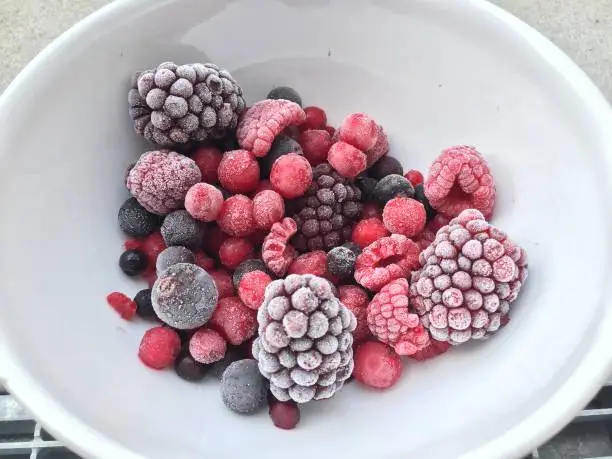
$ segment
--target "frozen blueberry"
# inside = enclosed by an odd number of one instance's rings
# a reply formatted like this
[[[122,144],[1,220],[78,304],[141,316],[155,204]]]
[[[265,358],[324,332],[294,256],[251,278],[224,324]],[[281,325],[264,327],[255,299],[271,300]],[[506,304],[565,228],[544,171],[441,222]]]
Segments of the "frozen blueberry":
[[[333,275],[343,278],[349,278],[353,276],[356,258],[356,254],[350,249],[346,247],[340,246],[334,248],[327,253],[327,263],[328,271]]]
[[[414,189],[409,181],[401,175],[393,174],[392,175],[388,175],[380,180],[377,184],[372,195],[372,200],[380,205],[384,205],[390,200],[398,196],[402,196],[411,198],[414,194]]]
[[[266,273],[271,276],[273,275],[268,269],[263,261],[259,259],[249,259],[240,263],[234,272],[232,278],[234,286],[237,289],[242,278],[246,274],[253,271],[261,271]]]
[[[270,174],[272,166],[277,159],[286,154],[291,153],[295,153],[303,156],[303,150],[298,142],[290,137],[283,135],[278,135],[275,139],[267,155],[260,159],[260,175],[262,179],[268,178]]]
[[[266,405],[268,386],[267,381],[260,373],[257,362],[252,359],[244,359],[231,363],[224,372],[222,377],[221,386],[221,391],[222,399],[227,408],[239,414],[253,414]]]
[[[128,198],[122,205],[118,213],[118,222],[120,230],[127,236],[137,238],[144,237],[152,233],[160,227],[160,220],[158,216],[149,212],[134,198]]]
[[[134,298],[137,308],[136,313],[141,317],[147,319],[156,319],[157,317],[153,308],[151,300],[151,289],[144,289],[139,291]]]
[[[228,346],[225,354],[223,358],[212,365],[211,374],[218,379],[221,380],[223,374],[227,367],[232,363],[236,361],[244,358],[244,352],[240,348]]]
[[[163,250],[158,256],[156,262],[156,270],[158,274],[174,264],[181,263],[195,263],[195,257],[192,251],[182,246],[170,246]]]
[[[356,244],[352,242],[347,242],[343,244],[342,243],[342,247],[345,247],[352,251],[356,256],[359,256],[360,255],[362,251],[360,247]]]
[[[136,276],[144,272],[146,268],[148,263],[147,256],[142,252],[133,248],[132,250],[128,250],[122,253],[119,259],[119,265],[121,269],[126,275],[131,276]]]
[[[370,200],[375,188],[378,181],[372,177],[364,176],[359,176],[356,180],[357,187],[361,190],[363,199],[364,201]]]
[[[167,246],[183,246],[192,249],[198,248],[201,244],[203,239],[205,228],[203,223],[191,217],[186,210],[178,210],[171,213],[166,216],[161,227],[161,234]]]
[[[179,263],[171,266],[161,273],[153,285],[151,297],[153,307],[159,319],[174,328],[182,330],[194,329],[202,326],[208,322],[215,310],[218,298],[218,292],[213,278],[203,269],[196,265],[187,263]]]
[[[377,180],[383,179],[382,178],[392,174],[403,175],[403,168],[401,164],[397,159],[387,155],[385,155],[374,164],[369,170],[369,175]]]
[[[193,382],[202,380],[212,366],[202,364],[194,360],[191,356],[188,351],[182,351],[177,358],[174,365],[175,371],[179,377],[185,380]]]
[[[425,195],[424,190],[423,184],[420,184],[415,187],[414,195],[414,199],[422,203],[425,209],[427,222],[428,223],[435,217],[437,213],[435,209],[430,205],[429,201]]]
[[[286,86],[279,86],[271,90],[266,97],[268,99],[282,99],[291,101],[301,106],[302,108],[302,100],[300,95],[293,88]]]

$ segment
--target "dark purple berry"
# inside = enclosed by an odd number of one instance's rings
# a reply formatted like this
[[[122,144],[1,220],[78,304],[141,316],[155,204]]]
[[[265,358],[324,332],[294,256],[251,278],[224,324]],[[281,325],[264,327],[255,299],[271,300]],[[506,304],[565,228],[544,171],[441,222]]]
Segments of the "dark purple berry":
[[[390,156],[386,155],[377,161],[368,171],[369,175],[375,179],[379,180],[389,175],[395,174],[399,175],[403,175],[403,168],[400,162],[396,159]]]
[[[376,186],[378,180],[374,178],[366,176],[359,176],[356,180],[356,186],[361,190],[363,198],[366,201],[370,200]]]
[[[349,278],[353,276],[356,258],[356,254],[349,248],[342,246],[334,248],[327,253],[327,267],[329,272],[333,275],[343,278]]]
[[[279,135],[275,139],[271,146],[270,150],[266,156],[260,159],[260,176],[263,180],[269,178],[272,166],[278,158],[289,153],[295,153],[299,155],[303,155],[303,150],[298,142],[290,137],[283,135]]]
[[[359,256],[360,255],[362,251],[360,247],[356,244],[352,242],[347,242],[343,244],[342,247],[345,247],[352,251],[357,256]]]
[[[435,209],[431,205],[424,192],[424,188],[422,184],[415,186],[414,199],[422,203],[425,209],[426,213],[426,218],[427,224],[435,217],[437,213]]]
[[[152,233],[160,227],[161,222],[159,216],[149,212],[134,198],[130,198],[123,203],[118,213],[118,224],[121,231],[127,236],[135,238],[139,238],[144,237]]]
[[[151,300],[151,289],[144,289],[139,291],[134,298],[137,308],[136,312],[138,316],[147,319],[158,319],[153,308]]]
[[[187,381],[195,382],[204,378],[204,377],[210,369],[210,365],[205,365],[195,361],[189,354],[190,353],[183,351],[175,361],[174,368],[178,376]]]
[[[125,251],[120,257],[119,261],[119,265],[121,269],[126,275],[131,276],[136,276],[143,273],[147,267],[148,262],[147,257],[144,253],[138,250],[133,249]]]
[[[271,90],[266,97],[268,99],[281,99],[288,100],[297,104],[302,108],[302,101],[301,97],[297,91],[290,87],[286,86],[279,86]]]
[[[395,197],[400,196],[411,198],[414,196],[414,189],[411,183],[404,177],[402,175],[392,174],[381,179],[377,184],[372,195],[372,201],[382,206]]]
[[[166,216],[161,227],[161,234],[167,246],[183,246],[192,249],[196,249],[200,247],[204,238],[205,227],[203,223],[195,219],[185,210],[176,210]]]

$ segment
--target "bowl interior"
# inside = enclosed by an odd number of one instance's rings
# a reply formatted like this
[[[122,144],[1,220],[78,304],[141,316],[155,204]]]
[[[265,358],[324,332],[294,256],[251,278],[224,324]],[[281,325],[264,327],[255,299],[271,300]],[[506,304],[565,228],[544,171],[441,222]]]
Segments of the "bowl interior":
[[[2,160],[0,187],[0,274],[2,278],[0,326],[18,365],[68,411],[90,428],[148,458],[237,458],[256,451],[270,458],[340,457],[349,451],[352,458],[392,457],[437,458],[457,457],[496,438],[544,404],[576,369],[603,313],[602,292],[608,251],[601,138],[593,127],[592,115],[567,80],[505,25],[470,2],[392,1],[229,1],[178,0],[153,2],[135,1],[120,15],[109,15],[51,56],[36,78],[26,79],[4,104],[6,122],[0,129]],[[462,347],[426,364],[406,364],[404,377],[394,389],[379,394],[351,383],[331,402],[313,404],[303,409],[300,428],[290,433],[273,428],[265,413],[249,418],[235,416],[222,406],[216,380],[190,385],[169,372],[155,372],[140,365],[135,354],[146,323],[125,323],[105,303],[105,294],[116,289],[132,294],[144,286],[127,280],[116,267],[123,240],[116,226],[116,213],[127,193],[122,184],[125,168],[148,147],[134,135],[127,112],[126,94],[131,73],[169,59],[181,63],[211,61],[226,67],[240,82],[250,103],[263,97],[275,84],[297,87],[307,105],[321,105],[335,124],[350,112],[364,111],[379,121],[390,135],[391,151],[406,167],[424,170],[443,148],[457,144],[473,144],[487,157],[496,180],[499,197],[493,221],[529,252],[530,278],[506,328],[487,343]]]

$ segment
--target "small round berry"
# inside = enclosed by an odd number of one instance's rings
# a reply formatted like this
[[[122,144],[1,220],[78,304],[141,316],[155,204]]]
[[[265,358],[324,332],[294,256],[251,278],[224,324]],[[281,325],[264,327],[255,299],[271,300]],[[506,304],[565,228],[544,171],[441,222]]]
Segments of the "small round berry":
[[[352,235],[352,242],[354,243],[362,249],[366,247],[381,238],[389,235],[389,231],[385,227],[382,221],[376,217],[372,217],[367,219],[362,220],[355,225]]]
[[[424,181],[424,178],[421,172],[417,170],[413,169],[410,169],[404,176],[406,179],[410,181],[412,185],[416,188],[418,185],[422,185]]]
[[[223,374],[221,384],[221,389],[222,399],[227,408],[234,412],[241,414],[251,414],[256,412],[265,406],[267,399],[268,386],[267,381],[261,374],[258,367],[257,361],[250,359],[244,359],[232,363],[226,369]]]
[[[422,232],[425,227],[426,221],[426,213],[423,204],[414,199],[402,197],[397,197],[387,202],[383,210],[383,224],[391,233],[402,234],[408,237],[413,237]]]
[[[194,382],[202,380],[207,373],[211,368],[211,366],[205,365],[194,360],[192,356],[187,352],[182,352],[175,361],[174,366],[174,370],[179,377],[187,381]]]
[[[184,204],[186,210],[194,219],[209,222],[215,221],[220,213],[224,200],[222,192],[214,186],[206,183],[197,183],[189,189],[186,195]]]
[[[225,233],[231,236],[243,237],[251,235],[256,229],[253,213],[253,201],[246,196],[242,195],[234,195],[226,200],[223,205],[220,213],[217,219],[217,223],[220,229]]]
[[[194,263],[199,266],[203,269],[207,271],[214,269],[215,265],[215,261],[210,257],[201,249],[194,252]]]
[[[251,271],[243,275],[238,288],[238,295],[242,302],[248,307],[255,310],[259,309],[263,301],[266,288],[272,281],[272,279],[265,271]]]
[[[284,201],[281,195],[275,191],[271,190],[264,190],[256,194],[253,199],[253,218],[258,229],[269,230],[273,224],[281,220],[285,214],[285,206]]]
[[[362,252],[361,248],[356,244],[352,242],[347,242],[343,244],[342,247],[345,247],[352,251],[357,257]]]
[[[159,274],[172,265],[179,263],[195,263],[195,257],[192,251],[182,246],[172,246],[167,248],[159,254],[156,263],[156,272]]]
[[[402,366],[400,356],[391,348],[383,343],[375,342],[366,342],[357,347],[354,357],[354,368],[353,375],[357,381],[367,386],[378,389],[386,389],[394,385],[400,379],[402,372]]]
[[[401,164],[397,159],[387,155],[377,161],[368,171],[370,176],[377,180],[380,180],[385,177],[392,174],[401,175],[403,174],[403,168]]]
[[[349,278],[353,276],[356,258],[356,254],[347,247],[340,246],[330,250],[327,254],[327,268],[330,274],[337,276],[343,279]]]
[[[134,249],[132,250],[128,250],[122,253],[119,259],[119,265],[121,269],[126,275],[131,276],[136,276],[143,273],[148,266],[148,262],[146,254],[139,250]]]
[[[294,402],[290,401],[286,402],[275,401],[270,402],[269,415],[276,427],[287,430],[290,430],[295,428],[299,422],[300,418],[300,413],[298,405]]]
[[[254,271],[263,271],[269,275],[271,274],[267,268],[262,260],[258,259],[250,259],[242,262],[240,264],[235,270],[232,278],[234,287],[237,289],[242,278],[246,273]]]
[[[328,161],[337,172],[341,175],[348,178],[353,178],[357,176],[366,169],[366,156],[362,151],[346,142],[339,141],[333,144],[328,151]]]
[[[230,237],[223,242],[219,250],[219,257],[221,264],[229,269],[234,269],[242,262],[253,257],[254,253],[254,248],[252,243],[248,239],[244,238]]]
[[[249,308],[237,297],[227,297],[219,300],[214,314],[210,321],[210,327],[216,329],[226,339],[229,344],[236,345],[240,345],[254,336],[257,331],[257,324],[256,311]]]
[[[180,350],[181,345],[181,341],[177,332],[171,328],[159,326],[146,331],[141,341],[139,348],[138,355],[141,361],[147,366],[151,368],[160,370],[168,367],[173,364]]]
[[[361,190],[363,199],[367,201],[371,199],[375,188],[378,182],[378,180],[374,178],[366,176],[359,176],[356,180],[357,187]]]
[[[327,123],[327,118],[326,114],[324,110],[318,107],[314,106],[304,107],[304,111],[306,115],[306,119],[300,126],[301,129],[306,130],[313,130],[324,129]]]
[[[286,274],[296,274],[300,275],[305,274],[310,274],[321,277],[329,277],[329,273],[327,269],[327,258],[326,253],[322,250],[316,250],[307,252],[297,257],[291,264]]]
[[[409,181],[401,175],[396,174],[392,174],[384,177],[378,182],[371,197],[373,201],[380,205],[384,205],[390,200],[398,196],[401,196],[411,198],[414,194],[414,189]]]
[[[300,138],[300,144],[302,147],[304,156],[310,163],[313,167],[325,161],[332,143],[331,137],[326,130],[309,129],[301,133]]]
[[[148,211],[134,198],[128,198],[122,205],[118,213],[118,222],[120,230],[129,237],[138,238],[144,237],[152,233],[159,228],[161,221],[159,216]]]
[[[368,116],[362,113],[353,113],[346,118],[339,129],[339,140],[347,143],[362,151],[367,151],[374,147],[378,139],[378,133],[379,129],[377,123]]]
[[[217,170],[224,154],[219,149],[211,147],[200,147],[190,156],[200,169],[202,182],[212,184],[216,184],[218,180]]]
[[[169,213],[165,218],[161,228],[161,233],[166,246],[183,246],[192,249],[196,249],[201,245],[204,235],[205,227],[200,221],[196,220],[185,210],[179,210]]]
[[[189,340],[189,352],[195,361],[204,364],[211,364],[220,360],[224,357],[227,347],[227,343],[219,333],[214,330],[203,328],[196,331]]]
[[[218,291],[218,299],[235,296],[235,289],[232,282],[232,278],[230,274],[224,269],[221,268],[210,272],[210,274],[214,281]]]
[[[267,155],[260,159],[260,172],[261,178],[269,178],[274,162],[279,158],[289,153],[294,153],[299,155],[303,154],[302,148],[296,140],[286,135],[278,135],[275,139]]]
[[[286,199],[293,199],[303,195],[305,193],[312,181],[312,168],[308,161],[302,156],[294,153],[289,153],[278,159],[274,164],[270,175],[270,179],[273,189]]]
[[[219,165],[218,170],[219,181],[223,187],[233,193],[247,193],[255,190],[259,184],[260,178],[260,169],[257,161],[253,154],[245,150],[236,150],[224,153],[223,158]]]
[[[126,295],[120,292],[113,292],[108,294],[106,298],[107,303],[120,315],[122,319],[127,320],[131,320],[137,312],[137,306],[135,302],[130,298]]]
[[[279,86],[271,90],[266,97],[268,99],[281,99],[288,100],[297,104],[301,107],[302,105],[302,101],[301,97],[298,92],[294,89],[290,87],[286,86]]]
[[[137,307],[136,312],[137,315],[145,319],[158,319],[153,308],[151,298],[152,289],[143,289],[138,292],[134,298],[134,301]]]
[[[415,199],[420,202],[424,206],[426,213],[427,219],[427,223],[433,220],[436,215],[437,215],[437,211],[432,207],[429,201],[425,195],[423,183],[415,186],[414,200]]]

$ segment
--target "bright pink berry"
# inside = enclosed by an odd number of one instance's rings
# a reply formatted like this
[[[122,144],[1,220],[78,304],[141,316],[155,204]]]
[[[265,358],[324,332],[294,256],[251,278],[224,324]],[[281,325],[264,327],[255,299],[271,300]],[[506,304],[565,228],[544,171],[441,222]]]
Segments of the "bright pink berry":
[[[124,294],[119,292],[113,292],[106,296],[107,303],[124,319],[126,320],[130,320],[135,316],[137,307],[135,302],[130,298]]]
[[[304,107],[305,117],[305,121],[299,125],[302,130],[311,130],[322,129],[326,126],[327,120],[326,114],[324,110],[318,107],[314,106]]]
[[[222,265],[229,269],[233,270],[242,262],[253,257],[254,253],[254,248],[252,243],[247,238],[230,237],[224,241],[219,250],[219,258]]]
[[[370,150],[375,146],[378,139],[378,134],[379,128],[376,122],[368,116],[362,113],[353,113],[346,118],[339,129],[339,139],[347,143],[364,152]]]
[[[289,153],[280,157],[273,164],[270,175],[270,179],[273,189],[286,199],[293,199],[303,195],[305,193],[312,181],[312,168],[309,162],[304,156],[293,153]]]
[[[326,130],[307,130],[301,133],[299,141],[303,151],[304,156],[313,167],[325,161],[328,155],[328,152],[332,144],[331,137]]]
[[[402,366],[400,356],[393,351],[390,347],[378,342],[367,342],[358,346],[355,351],[354,360],[354,368],[353,375],[357,381],[367,386],[378,389],[385,389],[394,385],[400,379],[402,372]]]
[[[417,170],[413,169],[411,169],[403,176],[415,187],[418,185],[423,183],[424,179],[424,178],[421,172]]]
[[[220,184],[227,190],[233,193],[247,193],[255,190],[259,184],[260,176],[260,170],[258,162],[252,153],[246,150],[235,150],[224,153],[223,157],[218,168],[218,173]]]
[[[139,348],[138,355],[141,361],[147,366],[151,368],[160,370],[168,367],[173,364],[180,350],[181,344],[181,340],[177,332],[171,328],[159,326],[150,329],[146,331],[141,341]]]
[[[285,211],[284,201],[281,195],[272,190],[265,190],[256,194],[253,200],[253,215],[255,223],[258,229],[269,230],[273,224],[279,221],[284,217]]]
[[[191,157],[195,161],[201,172],[201,181],[211,184],[216,184],[218,180],[217,170],[223,155],[220,149],[212,147],[200,147],[195,150]]]
[[[426,220],[426,212],[423,204],[413,199],[404,197],[397,197],[387,202],[383,210],[383,223],[386,229],[393,233],[402,234],[408,237],[413,237],[419,234],[425,228]]]
[[[297,255],[294,247],[290,245],[288,241],[297,231],[297,224],[293,219],[286,217],[281,221],[273,224],[269,233],[265,239],[262,248],[262,259],[270,271],[279,276],[283,276]]]
[[[368,294],[365,289],[354,285],[343,285],[338,288],[338,296],[342,304],[344,304],[355,316],[358,324],[353,332],[353,338],[355,343],[361,342],[370,336],[370,332],[367,320],[367,308],[370,300]]]
[[[372,217],[358,222],[353,229],[352,236],[352,242],[356,244],[363,249],[381,238],[388,236],[389,232],[385,227],[382,221],[377,217]]]
[[[147,255],[149,266],[154,267],[158,256],[161,252],[167,248],[163,238],[160,232],[156,231],[145,238],[142,243],[140,250]]]
[[[340,141],[333,144],[329,149],[327,159],[334,169],[341,175],[348,178],[354,178],[366,169],[367,166],[365,153],[357,148],[343,141]]]
[[[207,253],[216,257],[222,244],[229,236],[221,230],[220,226],[214,225],[208,228],[203,242],[203,246]]]
[[[218,298],[222,298],[231,297],[235,295],[234,287],[231,275],[225,270],[220,268],[216,270],[209,272],[214,281],[217,288],[218,294]]]
[[[207,271],[211,271],[215,266],[215,261],[205,253],[201,250],[197,250],[194,252],[195,260],[195,264],[199,266],[203,269]]]
[[[295,428],[299,422],[300,418],[300,413],[298,405],[291,401],[285,402],[275,401],[270,402],[269,415],[276,427],[287,430],[290,430]]]
[[[221,211],[217,219],[217,223],[223,232],[231,236],[245,237],[251,234],[256,230],[253,214],[253,201],[246,196],[242,195],[234,195],[227,199],[222,206]]]
[[[210,327],[218,331],[227,341],[230,345],[239,345],[251,338],[257,333],[257,324],[256,311],[245,306],[238,297],[228,297],[220,299],[212,317],[209,322]]]
[[[227,344],[224,338],[216,331],[211,329],[201,328],[193,334],[189,341],[189,353],[193,358],[196,361],[203,364],[211,364],[220,360],[224,357],[227,348]]]
[[[364,152],[367,158],[367,167],[371,166],[381,158],[388,153],[389,147],[388,138],[381,125],[378,126],[377,140],[375,144],[372,148]]]
[[[220,190],[214,186],[207,183],[197,183],[190,188],[185,197],[185,208],[190,215],[195,219],[207,222],[215,221],[221,210],[224,201],[223,196]]]
[[[361,216],[363,220],[374,217],[381,219],[382,217],[382,212],[379,206],[372,202],[367,202],[363,204],[362,209]]]
[[[238,295],[243,303],[250,308],[256,310],[261,306],[267,285],[272,282],[272,278],[269,275],[262,271],[256,270],[257,271],[252,271],[245,274],[240,281],[238,288]]]

